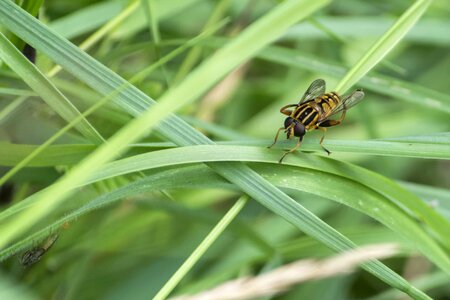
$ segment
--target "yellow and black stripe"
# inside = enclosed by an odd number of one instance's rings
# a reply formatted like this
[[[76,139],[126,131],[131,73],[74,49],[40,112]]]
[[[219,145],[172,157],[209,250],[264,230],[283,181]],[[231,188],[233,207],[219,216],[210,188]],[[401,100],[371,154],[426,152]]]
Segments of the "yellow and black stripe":
[[[292,114],[292,117],[297,120],[301,123],[308,129],[309,125],[314,125],[317,120],[318,120],[319,114],[318,110],[317,109],[313,103],[313,101],[308,101],[299,106]]]
[[[313,100],[308,101],[301,104],[292,112],[291,117],[297,120],[301,123],[308,129],[315,127],[316,123],[318,119],[329,115],[337,106],[341,101],[338,95],[334,92],[330,92],[323,95]]]
[[[329,115],[336,107],[340,102],[341,101],[338,95],[334,92],[330,92],[323,95],[319,98],[316,99],[316,101],[320,106],[322,109],[322,113],[325,115]]]

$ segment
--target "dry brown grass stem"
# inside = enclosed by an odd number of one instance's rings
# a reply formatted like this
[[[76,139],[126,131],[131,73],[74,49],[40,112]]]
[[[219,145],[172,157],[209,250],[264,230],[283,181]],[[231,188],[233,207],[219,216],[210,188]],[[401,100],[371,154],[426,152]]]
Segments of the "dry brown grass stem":
[[[224,300],[251,299],[258,297],[272,295],[288,290],[293,286],[301,282],[329,277],[353,271],[359,265],[372,259],[379,259],[394,256],[398,251],[397,245],[391,244],[379,244],[362,247],[324,260],[315,260],[309,259],[296,261],[255,277],[245,277],[230,281],[220,285],[210,290],[194,295],[171,298],[171,300]]]

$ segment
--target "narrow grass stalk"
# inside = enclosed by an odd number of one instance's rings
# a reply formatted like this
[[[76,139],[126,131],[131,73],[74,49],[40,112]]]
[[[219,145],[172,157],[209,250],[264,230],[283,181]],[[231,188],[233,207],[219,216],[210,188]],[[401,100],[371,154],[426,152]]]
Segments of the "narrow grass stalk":
[[[192,268],[201,258],[204,254],[217,239],[224,231],[246,204],[248,200],[248,196],[244,195],[238,199],[238,200],[211,231],[192,253],[182,265],[171,277],[154,297],[153,300],[162,300],[166,299],[176,286]]]
[[[84,117],[77,117],[73,118],[71,111],[78,116],[80,116],[80,112],[55,88],[52,93],[55,99],[53,106],[51,101],[49,104],[55,111],[59,111],[63,113],[62,116],[67,116],[66,120],[75,120],[71,125],[65,126],[61,132],[50,139],[43,147],[40,151],[35,153],[36,155],[44,150],[46,146],[47,146],[54,142],[59,137],[75,126],[79,128],[85,133],[87,137],[91,137],[93,141],[102,142],[104,141],[101,136],[85,118],[87,115]],[[116,17],[103,26],[78,46],[83,50],[87,50],[104,37],[108,33],[121,23],[139,7],[139,1],[135,0],[122,12]],[[41,82],[34,85],[41,90],[46,86],[53,87],[53,85],[42,77],[43,75],[33,66],[28,66],[26,72],[29,73],[34,70],[35,75],[30,76],[34,78],[30,83],[34,83],[37,78],[41,77]],[[10,106],[0,113],[2,117],[6,114],[10,113],[11,109],[15,109],[24,103],[27,97],[20,97],[15,100],[13,105]],[[48,77],[53,77],[62,69],[58,64],[45,75]],[[8,178],[26,165],[26,162],[15,168],[17,170],[10,172],[3,177],[0,182],[4,182],[4,178]],[[42,1],[34,1],[34,3],[29,3],[35,12],[40,7]],[[14,49],[8,48],[8,41],[3,40],[3,43],[5,50],[9,50],[9,58],[14,53]],[[79,125],[80,121],[86,124],[84,125]],[[6,60],[11,64],[11,59]],[[29,161],[35,156],[30,156]],[[46,99],[41,93],[42,99]],[[46,82],[49,84],[41,84]],[[91,111],[91,113],[96,110],[95,109]]]
[[[406,34],[426,11],[432,0],[418,0],[410,7],[384,35],[380,38],[377,41],[343,78],[338,84],[335,90],[337,92],[343,94],[366,74],[391,51],[394,46],[399,43]]]
[[[79,48],[86,51],[94,45],[115,28],[134,12],[139,8],[139,0],[135,0],[130,3],[126,9],[125,9],[117,16],[104,25],[93,34],[90,36],[83,42],[79,46]],[[50,77],[52,77],[58,73],[62,68],[58,64],[49,71],[47,75]]]
[[[36,96],[38,95],[34,92],[30,90],[19,89],[11,88],[0,88],[0,95],[6,95],[21,96],[25,96],[29,97]]]
[[[14,100],[6,106],[0,111],[0,125],[7,119],[9,115],[13,112],[24,103],[27,98],[27,96],[23,96],[19,97]]]
[[[318,261],[307,259],[297,261],[259,275],[252,277],[245,277],[232,280],[221,284],[211,289],[195,295],[188,295],[171,298],[171,300],[207,300],[211,299],[220,300],[238,300],[255,299],[261,297],[273,296],[288,290],[297,284],[307,281],[321,279],[351,272],[355,267],[364,262],[374,259],[378,259],[390,257],[398,253],[398,247],[394,244],[382,244],[380,245],[371,245],[346,252],[324,260]]]
[[[141,0],[141,5],[144,11],[147,21],[150,33],[154,43],[155,56],[158,61],[161,56],[161,48],[160,50],[161,37],[159,27],[158,17],[157,10],[157,5],[155,0]],[[168,76],[164,66],[161,66],[161,71],[165,80],[167,87],[170,87],[170,84]]]
[[[122,12],[116,17],[103,26],[79,45],[79,48],[83,50],[87,50],[104,37],[108,33],[115,28],[137,9],[139,6],[139,2],[135,0]],[[15,109],[24,103],[27,97],[18,97],[15,102],[13,106],[9,107],[0,113],[0,123],[5,114],[10,113],[12,108]],[[57,65],[51,69],[46,75],[48,78],[55,76],[58,72],[62,70],[61,66]],[[67,126],[61,134],[66,132],[75,126],[81,126],[77,124],[85,119],[82,118],[74,118],[77,120],[71,125]],[[63,101],[58,104],[66,111],[74,109],[70,101],[68,105],[63,105],[67,102]],[[40,1],[35,1],[34,5],[37,5]],[[97,138],[101,138],[100,142],[103,142],[103,138],[100,136]],[[97,135],[94,131],[93,135]],[[51,139],[54,141],[57,139]],[[89,122],[87,125],[90,126]],[[41,150],[45,149],[45,147]]]
[[[181,80],[181,79],[185,77],[197,62],[203,50],[199,47],[195,47],[189,51],[184,60],[173,79],[173,83],[178,84]],[[220,0],[216,5],[214,10],[211,14],[207,22],[204,27],[203,31],[206,31],[217,23],[224,14],[230,4],[230,0]]]
[[[65,120],[69,122],[81,114],[78,110],[45,76],[36,66],[32,63],[0,32],[0,59],[2,60],[26,82],[47,104]],[[84,117],[79,124],[78,122],[76,128],[80,133],[94,143],[101,143],[105,140],[92,125]]]

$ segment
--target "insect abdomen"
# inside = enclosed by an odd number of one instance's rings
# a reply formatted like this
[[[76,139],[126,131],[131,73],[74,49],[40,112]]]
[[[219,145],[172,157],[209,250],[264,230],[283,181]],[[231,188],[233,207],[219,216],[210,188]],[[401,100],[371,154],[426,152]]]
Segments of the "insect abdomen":
[[[339,97],[336,93],[332,92],[323,95],[319,98],[316,99],[316,103],[321,107],[324,114],[327,114],[333,110],[338,104],[341,101]]]
[[[314,105],[312,101],[308,102],[306,102],[298,107],[293,113],[292,117],[297,120],[301,123],[307,128],[308,128],[308,126],[313,124],[317,121],[318,117],[318,112]]]

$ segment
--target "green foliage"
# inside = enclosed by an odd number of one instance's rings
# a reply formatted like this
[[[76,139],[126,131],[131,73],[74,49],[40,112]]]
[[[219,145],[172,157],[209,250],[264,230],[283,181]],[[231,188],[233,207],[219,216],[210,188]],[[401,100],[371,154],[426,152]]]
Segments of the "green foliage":
[[[232,278],[261,272],[296,259],[328,256],[367,243],[394,241],[402,245],[402,254],[384,263],[374,260],[360,266],[376,276],[371,278],[362,272],[313,284],[307,283],[286,292],[280,299],[324,299],[322,286],[330,283],[341,298],[388,297],[394,293],[378,283],[382,281],[417,300],[444,297],[450,271],[450,208],[444,204],[450,193],[446,188],[435,188],[450,181],[444,165],[450,157],[449,113],[450,98],[443,74],[450,63],[445,36],[440,41],[432,31],[429,38],[414,27],[425,12],[427,22],[416,27],[435,31],[443,21],[439,7],[428,0],[418,0],[409,7],[388,1],[382,11],[398,17],[385,33],[375,32],[373,37],[365,37],[363,15],[379,13],[380,8],[367,3],[291,0],[275,4],[268,1],[150,0],[96,2],[85,0],[63,7],[56,1],[24,1],[24,5],[33,11],[46,5],[39,21],[8,0],[0,3],[0,21],[3,32],[0,39],[0,57],[10,69],[3,67],[0,106],[0,180],[5,203],[0,212],[0,259],[7,289],[19,287],[13,297],[34,297],[29,291],[42,298],[166,298],[170,293],[179,294],[201,291]],[[323,157],[316,133],[308,133],[300,150],[278,165],[283,149],[293,146],[290,141],[280,141],[275,148],[266,149],[283,119],[278,110],[283,105],[295,102],[314,78],[325,78],[329,89],[344,93],[351,87],[365,89],[366,99],[350,110],[341,126],[331,128],[324,143],[333,155]],[[36,265],[24,270],[13,257],[40,245],[55,232],[61,236]],[[417,256],[430,266],[416,275],[423,278],[411,284],[402,277],[407,267],[417,265]],[[16,47],[25,41],[39,51],[36,67]],[[56,270],[54,278],[46,278],[45,269]],[[353,24],[352,36],[348,37],[348,24]],[[5,38],[12,33],[22,40]],[[437,284],[429,284],[431,278],[438,278]]]

